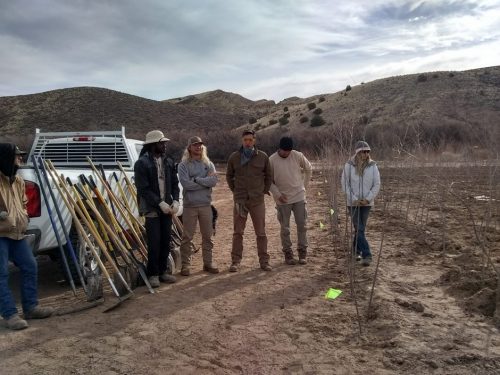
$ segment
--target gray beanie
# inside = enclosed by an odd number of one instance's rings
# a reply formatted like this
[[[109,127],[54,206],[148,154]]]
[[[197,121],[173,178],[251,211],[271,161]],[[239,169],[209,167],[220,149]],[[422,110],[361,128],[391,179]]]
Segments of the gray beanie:
[[[364,141],[357,141],[355,147],[355,154],[359,153],[361,151],[370,151],[371,149],[368,143]]]

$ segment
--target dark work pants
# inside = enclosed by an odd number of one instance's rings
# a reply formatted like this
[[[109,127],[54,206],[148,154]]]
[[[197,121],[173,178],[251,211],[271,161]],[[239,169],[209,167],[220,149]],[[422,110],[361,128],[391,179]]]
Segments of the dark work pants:
[[[157,217],[146,217],[145,228],[146,228],[148,249],[148,259],[147,270],[148,276],[158,276],[164,274],[167,268],[168,257],[170,253],[170,243],[171,237],[172,219],[171,215],[166,215],[162,213]]]

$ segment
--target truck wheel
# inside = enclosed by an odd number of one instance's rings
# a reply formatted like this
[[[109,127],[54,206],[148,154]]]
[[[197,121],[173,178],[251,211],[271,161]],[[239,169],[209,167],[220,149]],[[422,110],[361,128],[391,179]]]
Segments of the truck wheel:
[[[82,274],[87,287],[87,298],[89,302],[103,297],[103,292],[102,272],[93,254],[85,241],[80,236],[75,226],[72,226],[69,235],[77,259],[79,263],[78,266],[74,264],[69,248],[65,246],[66,255],[70,271],[75,284],[80,284],[80,281],[76,267],[80,268]],[[101,251],[90,233],[87,233],[87,237],[95,244],[94,247],[100,256]],[[64,268],[61,260],[61,265],[63,268],[63,274],[66,275]]]

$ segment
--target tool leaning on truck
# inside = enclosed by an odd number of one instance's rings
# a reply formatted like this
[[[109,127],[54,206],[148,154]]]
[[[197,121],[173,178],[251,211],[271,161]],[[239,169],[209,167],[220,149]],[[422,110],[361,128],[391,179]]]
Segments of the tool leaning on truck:
[[[42,165],[51,181],[37,179],[39,189],[43,192],[48,190],[55,194],[56,198],[40,200],[38,211],[54,212],[55,207],[61,208],[64,214],[58,213],[57,217],[51,216],[52,226],[51,231],[45,231],[53,234],[71,228],[71,234],[64,233],[64,237],[59,236],[58,245],[63,237],[66,245],[74,242],[79,260],[76,264],[68,246],[64,246],[69,263],[79,276],[83,275],[84,282],[79,278],[89,301],[102,297],[102,275],[104,275],[118,301],[117,305],[134,294],[132,289],[140,283],[144,283],[150,292],[154,293],[145,275],[145,265],[147,261],[146,236],[142,219],[137,215],[137,197],[135,187],[126,171],[133,162],[133,157],[102,161],[96,165],[90,156],[84,154],[86,167],[81,160],[71,162],[78,163],[77,168],[92,173],[87,175],[83,173],[80,180],[74,177],[75,168],[70,168],[71,161],[66,160],[66,164],[55,154],[58,165],[48,158],[43,158],[45,152],[50,149],[34,142],[31,154],[33,160],[35,154],[38,165]],[[74,140],[79,147],[83,142],[88,149],[89,142],[100,141],[94,143],[94,152],[104,143],[109,149],[110,137],[111,142],[125,144],[124,131],[120,132],[104,132],[101,138],[88,134],[79,133],[71,137],[66,137],[66,140]],[[180,242],[181,222],[175,216],[172,232],[174,251],[169,263],[169,272],[174,272],[179,263],[174,260],[180,256],[175,246]],[[50,135],[54,145],[61,141],[58,133],[36,133],[42,136]],[[135,142],[128,150],[138,151],[142,142],[133,140],[126,140]],[[111,269],[113,277],[108,273]],[[114,156],[120,156],[117,151]],[[71,281],[71,275],[66,276]],[[42,242],[39,237],[38,245]],[[71,179],[66,175],[73,175]]]

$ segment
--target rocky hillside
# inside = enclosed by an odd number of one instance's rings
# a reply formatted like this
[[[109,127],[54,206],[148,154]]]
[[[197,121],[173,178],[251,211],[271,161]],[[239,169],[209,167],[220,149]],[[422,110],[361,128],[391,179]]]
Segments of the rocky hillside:
[[[3,137],[34,134],[35,127],[47,131],[62,131],[74,129],[82,130],[116,130],[125,125],[128,136],[138,136],[143,137],[144,133],[152,129],[161,129],[167,133],[189,129],[191,131],[224,131],[233,128],[248,120],[248,116],[237,113],[223,112],[215,108],[206,107],[184,107],[165,102],[151,100],[103,88],[87,87],[78,87],[51,91],[37,94],[5,97],[0,97],[0,131]]]
[[[436,72],[392,77],[346,87],[343,91],[332,94],[319,95],[305,99],[290,98],[277,104],[276,110],[260,118],[250,126],[264,134],[276,130],[304,135],[306,133],[319,132],[323,135],[318,139],[338,138],[345,135],[356,138],[364,138],[382,147],[387,146],[403,145],[409,149],[425,145],[435,148],[451,144],[466,144],[489,148],[496,147],[500,141],[500,66],[458,72]]]

